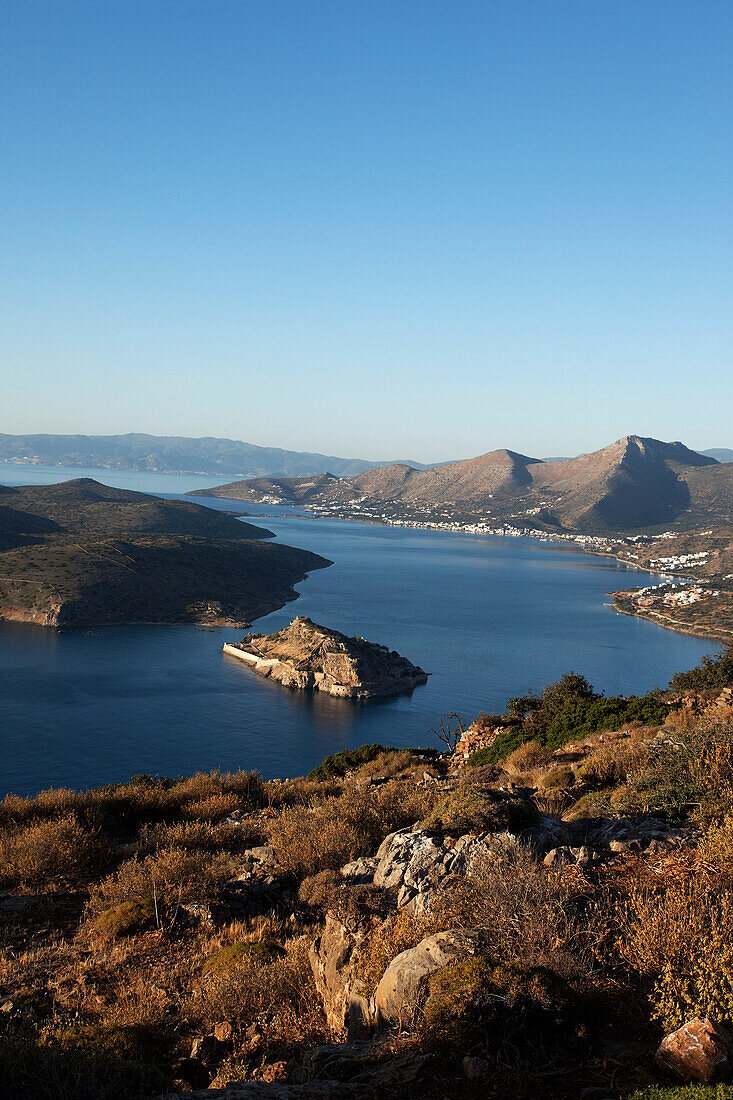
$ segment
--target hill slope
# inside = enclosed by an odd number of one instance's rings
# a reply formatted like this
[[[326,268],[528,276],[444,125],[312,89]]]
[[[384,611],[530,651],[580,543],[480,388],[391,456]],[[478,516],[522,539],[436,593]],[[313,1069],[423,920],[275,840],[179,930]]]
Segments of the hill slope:
[[[533,524],[591,533],[644,530],[672,524],[684,529],[707,522],[733,521],[733,465],[723,465],[676,442],[670,443],[630,434],[595,452],[572,459],[543,462],[509,450],[499,450],[468,460],[419,471],[404,464],[368,471],[349,479],[337,478],[245,481],[208,490],[209,494],[256,501],[265,500],[335,507],[369,507],[375,514],[406,515],[440,509],[452,515],[479,515],[503,523],[526,524],[529,515]]]
[[[298,596],[292,587],[310,571],[331,564],[325,559],[305,551],[264,541],[271,532],[188,502],[168,501],[131,491],[111,489],[87,478],[52,486],[0,487],[0,618],[49,626],[85,625],[118,622],[226,622],[245,624]]]

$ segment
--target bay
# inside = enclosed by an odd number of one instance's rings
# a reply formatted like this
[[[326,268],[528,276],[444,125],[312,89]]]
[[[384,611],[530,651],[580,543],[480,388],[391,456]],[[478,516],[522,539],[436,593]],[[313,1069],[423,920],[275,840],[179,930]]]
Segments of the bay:
[[[573,668],[608,693],[643,693],[716,649],[716,643],[666,631],[646,621],[617,614],[609,605],[608,591],[656,579],[617,562],[534,540],[443,533],[308,517],[294,509],[255,506],[200,496],[196,502],[219,509],[265,513],[259,521],[281,541],[320,553],[335,562],[298,585],[302,597],[254,624],[262,632],[281,628],[298,613],[350,634],[357,634],[393,647],[430,673],[428,683],[408,696],[363,705],[285,689],[260,678],[221,651],[222,642],[239,637],[235,630],[150,626],[111,627],[60,634],[21,624],[0,624],[0,703],[2,751],[1,792],[29,793],[53,786],[89,787],[143,773],[178,776],[198,770],[256,768],[266,777],[302,775],[329,753],[371,742],[396,745],[438,745],[430,731],[444,714],[457,710],[467,722],[480,711],[502,710],[507,697],[538,688]],[[17,484],[91,475],[108,484],[175,497],[188,488],[207,488],[217,479],[141,472],[27,467],[0,465],[0,483]]]

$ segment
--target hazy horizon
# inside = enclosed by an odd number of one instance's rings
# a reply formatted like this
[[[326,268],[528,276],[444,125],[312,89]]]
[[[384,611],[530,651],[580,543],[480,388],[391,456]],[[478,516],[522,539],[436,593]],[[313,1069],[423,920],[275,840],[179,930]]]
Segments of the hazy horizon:
[[[724,2],[527,0],[515,5],[391,3],[199,3],[189,0],[100,5],[88,0],[28,0],[0,12],[0,124],[4,369],[0,432],[213,436],[335,456],[438,462],[505,447],[536,456],[587,453],[632,431],[702,449],[728,445],[733,388],[731,222],[733,8]]]

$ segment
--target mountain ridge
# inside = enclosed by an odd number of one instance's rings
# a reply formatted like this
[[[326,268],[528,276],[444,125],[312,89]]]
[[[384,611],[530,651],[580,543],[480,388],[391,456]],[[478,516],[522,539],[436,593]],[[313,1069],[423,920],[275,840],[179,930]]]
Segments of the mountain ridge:
[[[467,460],[418,470],[405,464],[369,470],[346,480],[332,474],[320,479],[263,479],[231,483],[201,492],[206,495],[334,508],[387,509],[439,510],[455,515],[464,514],[495,518],[499,522],[526,525],[526,517],[532,515],[534,525],[590,533],[650,529],[665,525],[733,521],[733,467],[689,448],[679,441],[667,442],[631,433],[596,451],[571,459],[543,461],[503,447]]]
[[[331,469],[343,476],[354,476],[364,470],[389,465],[394,462],[342,458],[314,452],[304,452],[260,446],[242,441],[216,437],[156,436],[142,433],[130,433],[105,436],[44,434],[12,435],[0,433],[0,462],[29,463],[39,465],[117,469],[205,475],[228,475],[252,478],[260,476],[307,476]],[[414,468],[424,468],[424,464],[413,462]]]

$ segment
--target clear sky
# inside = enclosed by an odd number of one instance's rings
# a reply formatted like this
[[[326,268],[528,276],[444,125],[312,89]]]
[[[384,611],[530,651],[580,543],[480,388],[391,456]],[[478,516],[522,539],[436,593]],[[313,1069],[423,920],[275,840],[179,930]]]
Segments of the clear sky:
[[[5,0],[0,7],[0,321],[2,329],[1,431],[221,435],[262,444],[372,458],[457,459],[505,445],[532,455],[577,454],[632,432],[706,446],[733,446],[733,3],[729,0],[333,0]]]

